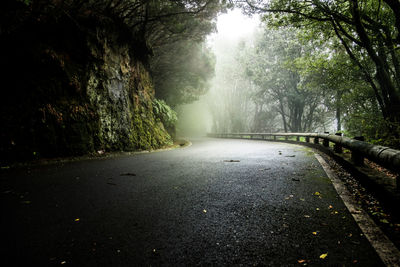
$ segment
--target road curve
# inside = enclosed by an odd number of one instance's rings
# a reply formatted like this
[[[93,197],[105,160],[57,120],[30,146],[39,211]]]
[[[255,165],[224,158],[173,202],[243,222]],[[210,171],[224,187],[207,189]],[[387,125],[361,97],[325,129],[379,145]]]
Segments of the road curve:
[[[7,266],[61,265],[70,266],[132,266],[253,265],[276,266],[299,265],[340,265],[379,266],[383,264],[352,218],[317,160],[309,149],[296,145],[258,141],[213,139],[194,140],[192,146],[176,150],[105,159],[83,161],[20,169],[3,170],[0,174],[2,213],[1,221],[3,253],[2,261],[7,262]]]

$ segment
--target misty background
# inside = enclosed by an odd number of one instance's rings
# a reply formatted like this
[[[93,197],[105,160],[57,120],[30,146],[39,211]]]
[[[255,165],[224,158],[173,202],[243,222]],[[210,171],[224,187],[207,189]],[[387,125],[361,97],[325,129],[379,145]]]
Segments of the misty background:
[[[240,103],[234,103],[241,100],[239,98],[242,94],[245,95],[248,88],[239,86],[240,72],[245,70],[239,66],[236,57],[239,47],[240,42],[246,42],[250,44],[254,41],[254,36],[256,32],[261,30],[260,19],[258,15],[248,16],[242,13],[241,9],[233,9],[219,16],[217,20],[217,31],[208,36],[206,44],[211,50],[215,56],[215,74],[210,83],[209,91],[198,100],[192,103],[178,106],[177,109],[178,116],[177,129],[177,136],[204,136],[207,132],[227,130],[229,129],[228,125],[231,120],[229,117],[240,111],[239,107]],[[231,99],[236,94],[236,99]]]

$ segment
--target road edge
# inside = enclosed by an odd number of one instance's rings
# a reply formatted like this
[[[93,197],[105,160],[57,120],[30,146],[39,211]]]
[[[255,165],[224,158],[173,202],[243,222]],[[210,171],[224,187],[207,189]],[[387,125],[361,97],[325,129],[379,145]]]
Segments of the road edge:
[[[336,191],[343,201],[347,208],[362,231],[383,262],[387,266],[393,266],[395,267],[400,266],[400,252],[397,248],[382,231],[356,201],[352,197],[350,193],[325,160],[316,152],[315,156],[331,181]]]
[[[184,149],[188,147],[192,146],[192,142],[187,139],[180,138],[176,140],[172,145],[156,149],[145,150],[129,151],[117,151],[96,153],[88,154],[80,156],[62,157],[54,158],[45,158],[32,161],[22,162],[17,162],[1,166],[0,172],[12,169],[25,168],[41,166],[45,166],[57,164],[61,164],[73,162],[84,161],[109,159],[113,158],[131,156],[139,155],[149,153],[154,153],[158,152],[169,151],[177,149]]]

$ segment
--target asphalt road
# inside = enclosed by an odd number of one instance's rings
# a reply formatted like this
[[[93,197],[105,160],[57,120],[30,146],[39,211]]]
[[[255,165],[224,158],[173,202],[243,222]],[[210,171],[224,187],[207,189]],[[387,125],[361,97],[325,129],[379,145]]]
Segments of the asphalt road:
[[[372,266],[382,266],[381,261],[348,212],[319,163],[309,149],[295,145],[257,141],[212,139],[194,140],[192,146],[175,150],[104,159],[91,160],[20,169],[1,170],[0,176],[2,213],[1,220],[2,266],[44,266],[48,265],[83,266],[151,266],[166,265],[175,266],[212,265],[274,266],[301,265],[341,266],[345,265]]]

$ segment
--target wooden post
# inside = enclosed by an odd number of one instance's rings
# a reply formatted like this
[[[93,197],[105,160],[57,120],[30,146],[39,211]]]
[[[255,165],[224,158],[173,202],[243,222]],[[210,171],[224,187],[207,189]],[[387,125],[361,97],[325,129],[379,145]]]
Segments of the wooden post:
[[[308,144],[310,141],[310,137],[308,136],[307,137],[306,135],[305,140]]]
[[[300,140],[300,136],[296,136],[296,141],[299,142]]]
[[[274,140],[276,140],[276,136],[274,134],[273,139]]]
[[[329,140],[327,139],[323,139],[323,146],[325,147],[329,147]],[[329,132],[324,132],[325,134],[329,134]]]
[[[362,154],[355,151],[351,151],[351,158],[353,162],[356,166],[363,166],[364,164],[364,158]],[[364,136],[357,136],[353,138],[356,140],[363,141],[365,140]]]
[[[314,144],[319,144],[319,138],[318,137],[314,137]]]
[[[285,141],[289,140],[288,139],[288,136],[285,136]]]
[[[335,143],[334,148],[334,152],[337,153],[342,153],[343,151],[343,149],[341,145],[337,143]],[[339,136],[343,136],[342,135],[341,133],[335,133],[335,135]]]

